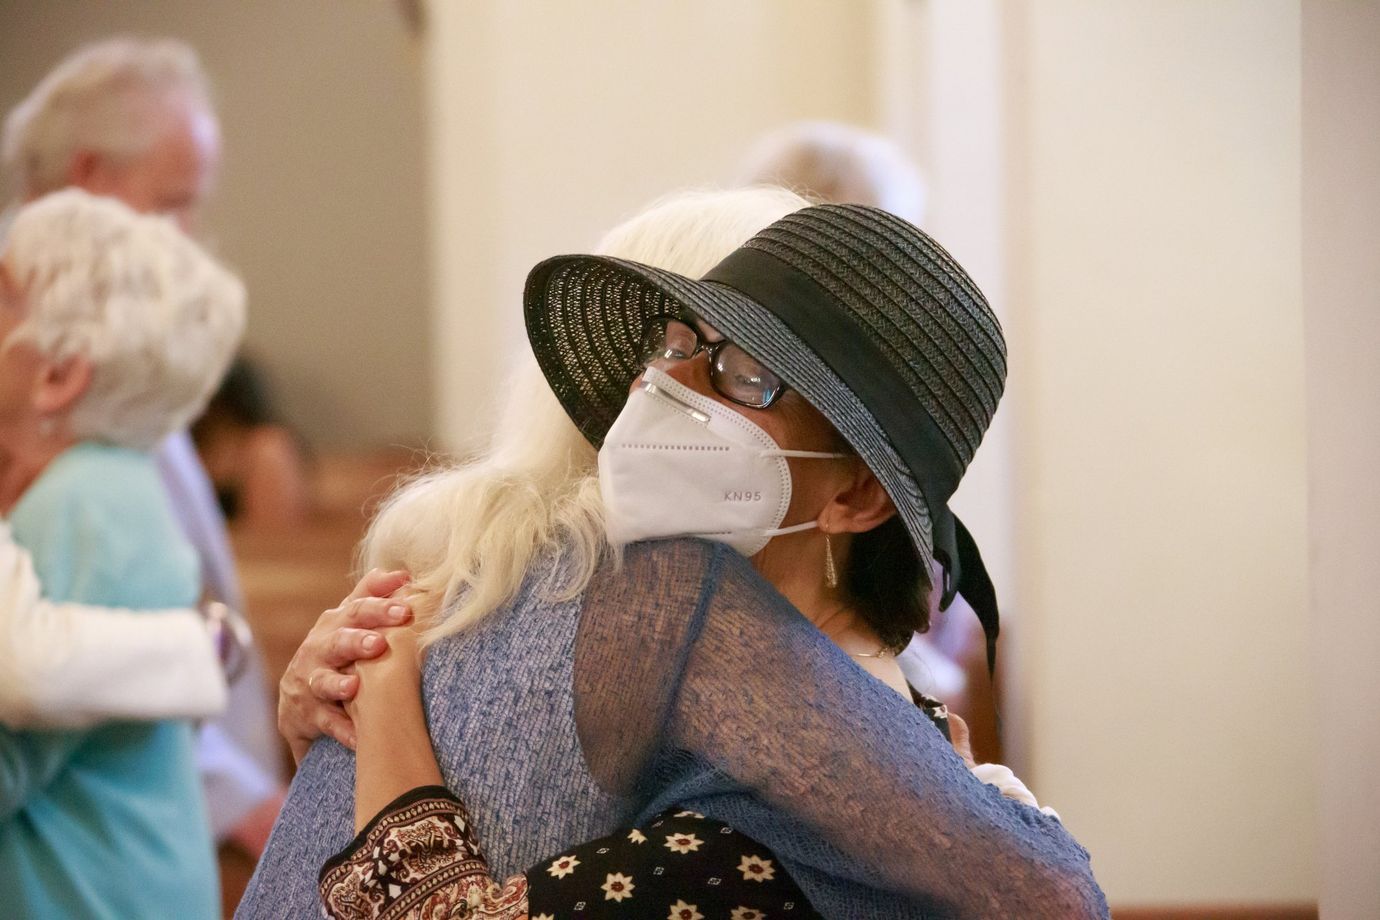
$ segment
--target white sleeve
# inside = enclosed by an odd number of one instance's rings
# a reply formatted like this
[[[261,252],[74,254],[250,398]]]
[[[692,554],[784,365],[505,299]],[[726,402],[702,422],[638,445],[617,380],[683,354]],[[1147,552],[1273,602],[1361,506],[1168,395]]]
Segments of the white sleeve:
[[[1005,765],[993,763],[983,763],[970,768],[970,772],[983,783],[996,787],[1004,797],[1015,800],[1036,809],[1053,818],[1061,819],[1056,810],[1048,806],[1041,807],[1036,798],[1024,783]]]
[[[29,555],[13,541],[8,525],[0,521],[0,723],[12,728],[84,727],[101,721],[125,719],[202,718],[218,714],[226,707],[226,689],[217,654],[198,613],[191,610],[163,611],[153,614],[44,601]]]

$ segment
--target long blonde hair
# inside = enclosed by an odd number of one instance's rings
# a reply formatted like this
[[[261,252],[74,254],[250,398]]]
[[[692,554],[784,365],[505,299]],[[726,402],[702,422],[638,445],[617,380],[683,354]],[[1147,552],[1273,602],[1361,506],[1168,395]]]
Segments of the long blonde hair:
[[[554,580],[543,587],[551,601],[569,600],[583,591],[607,550],[596,470],[596,452],[568,418],[530,354],[524,356],[514,374],[488,450],[473,460],[449,463],[423,473],[401,487],[382,505],[360,547],[362,567],[405,568],[411,572],[411,603],[427,644],[460,631],[512,599],[538,555],[551,555]],[[698,278],[763,227],[809,203],[793,193],[778,188],[762,187],[727,191],[682,192],[663,199],[606,234],[597,251]]]

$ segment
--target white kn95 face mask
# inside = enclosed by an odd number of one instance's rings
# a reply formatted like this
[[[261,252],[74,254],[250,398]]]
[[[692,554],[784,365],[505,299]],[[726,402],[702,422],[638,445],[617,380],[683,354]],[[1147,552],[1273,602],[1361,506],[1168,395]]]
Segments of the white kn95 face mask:
[[[780,527],[790,503],[792,487],[787,457],[831,459],[850,456],[839,453],[783,450],[764,430],[737,411],[693,391],[657,368],[648,368],[608,432],[598,458],[600,488],[605,507],[607,536],[612,545],[677,536],[694,536],[725,542],[747,557],[759,552],[773,536],[816,528],[816,520],[785,528]]]

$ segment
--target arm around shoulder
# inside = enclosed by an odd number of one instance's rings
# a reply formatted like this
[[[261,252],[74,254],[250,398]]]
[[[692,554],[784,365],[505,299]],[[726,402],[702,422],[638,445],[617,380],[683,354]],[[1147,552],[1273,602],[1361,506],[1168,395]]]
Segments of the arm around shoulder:
[[[190,610],[165,611],[154,614],[45,601],[29,555],[13,541],[8,526],[0,524],[0,723],[13,728],[81,727],[112,719],[202,718],[220,713],[225,707],[226,690],[216,651],[198,613]]]
[[[967,916],[1061,918],[1107,917],[1107,907],[1084,850],[1060,823],[978,781],[931,722],[914,705],[863,672],[732,551],[681,542],[629,547],[620,573],[602,572],[587,593],[575,649],[576,721],[590,770],[608,789],[633,796],[685,782],[717,782],[719,819],[772,847],[788,866],[811,869],[834,885],[859,885],[911,905]],[[800,840],[802,829],[810,829],[818,840]]]

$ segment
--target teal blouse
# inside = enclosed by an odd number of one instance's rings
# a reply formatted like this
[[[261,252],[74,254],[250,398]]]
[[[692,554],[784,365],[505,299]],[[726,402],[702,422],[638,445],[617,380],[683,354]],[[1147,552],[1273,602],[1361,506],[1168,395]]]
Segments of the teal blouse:
[[[7,918],[81,917],[92,918],[172,917],[210,920],[220,915],[216,864],[196,768],[193,726],[183,721],[108,724],[76,731],[12,731],[0,726],[0,886]],[[195,553],[177,528],[150,455],[91,442],[75,445],[52,461],[21,498],[9,517],[16,541],[31,552],[36,570],[49,599],[142,609],[194,606],[199,593],[199,571]]]

